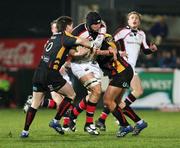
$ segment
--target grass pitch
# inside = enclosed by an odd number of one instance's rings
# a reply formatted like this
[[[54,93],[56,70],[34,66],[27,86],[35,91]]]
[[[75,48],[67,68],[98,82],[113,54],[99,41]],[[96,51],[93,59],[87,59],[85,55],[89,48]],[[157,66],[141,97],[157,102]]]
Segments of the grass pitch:
[[[77,123],[77,132],[66,132],[65,135],[61,135],[57,134],[54,130],[48,127],[49,121],[53,118],[55,114],[55,110],[41,109],[37,112],[35,119],[31,127],[30,133],[30,137],[26,139],[21,139],[19,136],[22,130],[24,125],[25,115],[22,110],[18,109],[0,109],[0,148],[53,148],[57,147],[62,148],[118,148],[174,148],[180,148],[180,112],[171,112],[165,113],[157,111],[137,111],[141,117],[147,121],[149,125],[140,135],[135,137],[130,134],[123,138],[117,138],[116,134],[118,127],[113,116],[111,114],[108,118],[106,124],[107,128],[107,132],[103,132],[98,136],[93,136],[88,134],[83,131],[85,120],[85,113],[82,113],[79,117]],[[96,120],[100,114],[101,110],[98,110],[95,115]],[[130,121],[133,125],[135,124]]]

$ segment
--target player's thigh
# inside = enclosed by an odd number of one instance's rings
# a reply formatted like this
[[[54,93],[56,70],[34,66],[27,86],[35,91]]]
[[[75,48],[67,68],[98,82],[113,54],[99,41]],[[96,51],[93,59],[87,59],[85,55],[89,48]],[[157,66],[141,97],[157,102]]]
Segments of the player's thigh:
[[[75,93],[74,89],[72,87],[69,83],[66,83],[65,85],[58,90],[58,93],[62,94],[67,97],[73,99],[74,99],[76,94]]]
[[[141,80],[138,75],[134,75],[131,81],[131,86],[132,90],[135,90],[139,92],[143,90],[141,82]]]

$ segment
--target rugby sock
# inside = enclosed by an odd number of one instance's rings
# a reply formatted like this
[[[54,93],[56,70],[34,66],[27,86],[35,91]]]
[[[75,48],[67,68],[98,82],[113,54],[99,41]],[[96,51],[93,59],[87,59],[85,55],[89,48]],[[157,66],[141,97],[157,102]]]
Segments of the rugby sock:
[[[37,111],[38,110],[31,107],[28,109],[27,115],[26,113],[26,118],[24,128],[25,131],[28,131],[31,124],[34,118]]]
[[[137,122],[141,120],[140,118],[134,111],[130,106],[126,106],[123,110],[123,113],[126,115],[135,122]]]
[[[71,105],[71,103],[72,99],[65,97],[60,104],[56,115],[55,118],[56,120],[60,120],[65,113],[69,108]]]
[[[70,120],[70,118],[68,117],[63,117],[63,127],[68,127]]]
[[[54,100],[52,99],[46,99],[42,102],[41,106],[44,107],[51,108],[52,109],[56,108],[56,104]]]
[[[117,105],[112,113],[116,118],[119,122],[121,126],[128,126],[129,124],[124,115],[120,107]]]
[[[87,104],[86,113],[86,125],[88,125],[93,124],[94,111],[95,113],[97,103],[93,103],[88,100]]]
[[[75,118],[77,118],[77,117],[82,111],[86,109],[86,104],[87,106],[86,100],[84,97],[77,106],[73,108],[73,113]]]
[[[44,99],[41,104],[41,107],[48,107],[49,99]]]
[[[63,120],[63,127],[68,127],[68,125],[70,121],[70,120],[69,116],[73,108],[73,107],[72,103],[71,105],[64,115]]]
[[[105,121],[108,116],[110,112],[110,110],[106,107],[105,106],[101,114],[99,119],[98,119],[101,123],[105,124]]]
[[[126,98],[124,102],[126,103],[126,106],[130,106],[136,99],[136,98],[131,92]]]
[[[48,108],[56,108],[56,103],[53,99],[49,99]]]

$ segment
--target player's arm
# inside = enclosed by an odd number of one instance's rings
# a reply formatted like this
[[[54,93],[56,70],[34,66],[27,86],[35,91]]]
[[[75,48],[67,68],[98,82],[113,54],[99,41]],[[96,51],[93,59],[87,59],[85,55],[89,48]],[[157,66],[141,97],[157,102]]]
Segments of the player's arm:
[[[65,63],[62,65],[59,71],[61,74],[66,74],[68,68],[72,67],[70,66],[71,64],[70,65],[72,57],[70,56],[68,56]]]
[[[81,45],[88,48],[92,49],[94,45],[94,43],[89,41],[90,40],[82,38],[75,36],[71,35],[73,34],[67,33],[66,33],[63,39],[64,41],[64,45],[68,47],[76,46],[77,45]]]
[[[86,47],[92,49],[94,45],[94,42],[91,42],[87,39],[82,38],[78,37],[76,37],[76,43],[75,41],[76,45],[81,45]]]
[[[157,46],[153,43],[150,43],[150,45],[147,44],[146,37],[145,33],[143,33],[143,41],[141,46],[144,54],[149,55],[147,54],[152,54],[152,53],[157,51],[158,50]]]
[[[102,50],[96,50],[96,55],[102,55],[109,56],[113,56],[114,60],[118,59],[117,58],[116,54],[117,56],[117,49],[113,46],[107,43],[108,42],[103,42],[101,49]],[[105,49],[107,50],[104,50]]]
[[[85,56],[89,55],[91,51],[90,50],[90,49],[82,46],[79,46],[75,47],[76,48],[70,50],[69,52],[69,56],[70,55],[73,57],[77,57],[75,58]]]

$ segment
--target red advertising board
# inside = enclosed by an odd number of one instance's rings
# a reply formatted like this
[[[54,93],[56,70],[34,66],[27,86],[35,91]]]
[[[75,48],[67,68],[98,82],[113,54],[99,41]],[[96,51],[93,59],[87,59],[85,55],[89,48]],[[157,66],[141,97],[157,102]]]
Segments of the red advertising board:
[[[13,68],[33,68],[37,67],[38,63],[39,63],[40,57],[42,53],[45,42],[46,44],[47,38],[39,39],[29,39],[24,38],[26,39],[0,39],[0,64],[6,67]]]

